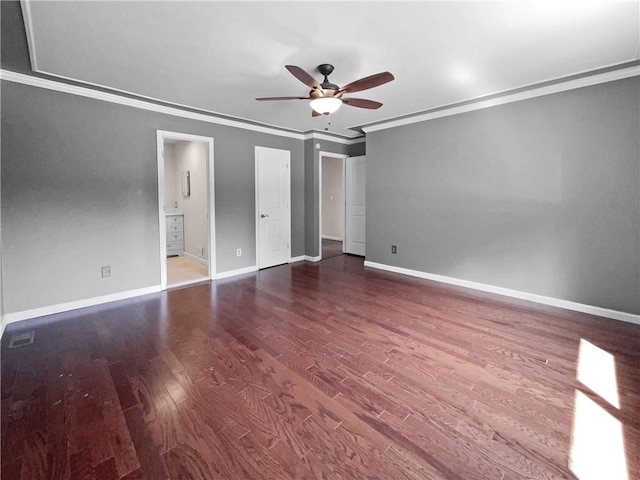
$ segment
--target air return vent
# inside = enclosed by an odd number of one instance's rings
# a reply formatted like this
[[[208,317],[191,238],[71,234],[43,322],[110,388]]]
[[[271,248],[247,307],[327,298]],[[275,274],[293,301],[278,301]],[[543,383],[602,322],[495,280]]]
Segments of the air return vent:
[[[23,332],[13,334],[10,339],[9,348],[14,348],[31,344],[34,342],[35,334],[35,330]]]

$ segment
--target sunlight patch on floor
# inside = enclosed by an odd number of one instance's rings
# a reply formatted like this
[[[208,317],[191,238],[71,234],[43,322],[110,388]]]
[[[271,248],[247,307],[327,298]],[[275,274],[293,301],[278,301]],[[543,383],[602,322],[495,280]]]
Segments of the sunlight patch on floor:
[[[569,467],[579,480],[629,480],[624,444],[623,428],[620,421],[580,390],[575,390],[573,425],[570,450]],[[615,359],[613,355],[582,338],[580,342],[576,379],[615,408],[620,410],[620,404],[618,392]]]
[[[622,427],[620,422],[580,391],[576,391],[574,406],[574,414],[572,438],[570,453],[569,467],[580,480],[629,480],[627,469]]]
[[[613,355],[585,340],[581,338],[579,350],[577,374],[577,380],[590,389],[616,408],[620,408],[616,378],[615,360]]]

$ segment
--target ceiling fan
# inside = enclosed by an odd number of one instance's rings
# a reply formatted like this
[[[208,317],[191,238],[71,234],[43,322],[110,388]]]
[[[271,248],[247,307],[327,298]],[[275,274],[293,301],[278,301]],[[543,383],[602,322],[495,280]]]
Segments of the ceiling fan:
[[[324,77],[323,83],[319,83],[309,74],[300,67],[292,65],[285,65],[286,69],[304,84],[312,89],[307,97],[294,96],[286,97],[269,97],[255,98],[260,101],[269,100],[311,100],[310,105],[313,109],[312,116],[327,115],[334,112],[343,104],[359,108],[376,109],[381,107],[382,103],[371,100],[356,98],[343,98],[343,95],[376,87],[394,80],[394,76],[388,72],[378,73],[352,82],[342,87],[329,82],[328,77],[334,70],[334,66],[329,64],[321,64],[316,68]]]

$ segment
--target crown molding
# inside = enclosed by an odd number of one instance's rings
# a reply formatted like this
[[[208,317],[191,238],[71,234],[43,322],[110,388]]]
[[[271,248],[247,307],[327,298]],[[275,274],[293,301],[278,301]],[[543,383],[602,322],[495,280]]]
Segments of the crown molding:
[[[367,138],[363,135],[355,138],[340,137],[335,134],[327,134],[322,132],[312,131],[304,133],[304,140],[308,140],[310,139],[328,141],[348,145],[352,145],[365,142]]]
[[[138,94],[137,93],[79,80],[45,71],[38,66],[35,37],[33,29],[32,14],[30,6],[31,0],[20,0],[23,16],[32,71],[45,77],[30,76],[47,82],[34,82],[14,76],[21,75],[14,72],[6,76],[4,69],[0,78],[18,83],[54,90],[146,110],[227,126],[263,133],[298,139],[303,139],[303,133],[294,129],[280,127],[233,116],[180,104]],[[57,83],[46,77],[58,79]],[[78,82],[85,86],[77,86]]]
[[[26,37],[30,60],[31,65],[34,70],[37,63],[37,58],[35,48],[35,41],[33,33],[32,15],[29,1],[25,0],[20,0],[21,7],[22,13],[25,29]]]
[[[477,98],[440,106],[424,111],[404,116],[376,122],[352,128],[361,130],[367,133],[383,130],[430,120],[488,108],[496,106],[572,90],[584,87],[613,81],[640,75],[640,65],[636,64],[624,68],[614,69],[591,75],[587,75],[577,78],[573,76],[564,81],[560,80],[555,83],[546,82],[496,94],[490,94],[491,98],[477,97]]]
[[[300,140],[304,139],[304,133],[281,129],[277,127],[247,123],[241,120],[219,117],[214,114],[207,114],[190,111],[175,107],[157,104],[147,101],[89,88],[51,80],[46,78],[23,74],[6,70],[0,70],[0,79],[6,81],[65,93],[154,112],[190,119],[215,124]]]
[[[363,136],[353,138],[313,131],[304,133],[265,124],[259,124],[246,120],[219,116],[214,113],[200,113],[176,106],[163,105],[149,101],[113,93],[37,76],[24,74],[2,69],[0,73],[0,79],[6,81],[60,92],[140,109],[184,118],[262,133],[300,140],[316,139],[348,145],[360,143],[367,139]],[[122,92],[128,95],[133,95],[126,92]]]

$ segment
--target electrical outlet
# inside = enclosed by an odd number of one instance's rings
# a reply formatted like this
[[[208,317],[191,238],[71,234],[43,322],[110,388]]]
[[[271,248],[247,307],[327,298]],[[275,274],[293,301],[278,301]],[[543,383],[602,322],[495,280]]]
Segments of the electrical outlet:
[[[238,250],[237,248],[236,254],[239,258],[242,254],[242,250],[239,248]]]
[[[392,254],[396,254],[397,253],[397,249],[396,245],[392,245],[391,248],[391,252]]]
[[[111,266],[102,266],[101,269],[101,274],[102,278],[110,277],[111,272],[110,267]]]

